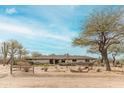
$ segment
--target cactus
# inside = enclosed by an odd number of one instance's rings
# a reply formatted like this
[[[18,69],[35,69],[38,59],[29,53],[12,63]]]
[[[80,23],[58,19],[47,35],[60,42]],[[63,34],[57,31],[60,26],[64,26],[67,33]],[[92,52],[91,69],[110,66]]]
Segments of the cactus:
[[[2,48],[1,46],[3,57],[3,64],[5,67],[6,60],[8,53],[8,44],[4,42]]]

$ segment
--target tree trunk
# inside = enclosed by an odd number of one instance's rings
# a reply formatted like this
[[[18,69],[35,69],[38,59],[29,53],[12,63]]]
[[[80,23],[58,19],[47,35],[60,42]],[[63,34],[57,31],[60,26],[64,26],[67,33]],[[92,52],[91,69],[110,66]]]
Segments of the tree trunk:
[[[11,60],[10,67],[10,73],[12,76],[12,70],[13,64],[13,60]]]
[[[101,63],[105,62],[103,60],[103,56],[101,59]]]
[[[106,71],[111,71],[110,64],[108,58],[107,50],[104,50],[102,53],[103,60],[105,61],[106,67]]]
[[[19,54],[19,61],[21,61],[22,57],[21,51]]]
[[[9,64],[12,58],[11,59],[11,55],[9,59],[8,58],[7,64]]]
[[[113,66],[115,66],[115,60],[116,60],[114,55],[112,53],[113,61]]]
[[[13,65],[16,65],[16,62],[14,58],[13,59]]]
[[[3,62],[3,66],[5,66],[6,62],[6,58],[4,56]]]
[[[21,53],[20,56],[19,61],[21,61],[22,57]]]
[[[12,75],[13,64],[14,62],[14,58],[13,51],[11,57],[11,61],[10,66],[11,64],[10,69],[10,74]]]
[[[103,66],[104,66],[104,60],[102,55],[101,58],[100,62],[101,60],[100,65]]]

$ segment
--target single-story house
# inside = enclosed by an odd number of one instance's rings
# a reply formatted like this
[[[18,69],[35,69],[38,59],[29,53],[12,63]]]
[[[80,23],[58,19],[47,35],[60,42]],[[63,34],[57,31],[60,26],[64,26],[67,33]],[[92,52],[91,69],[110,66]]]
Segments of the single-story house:
[[[71,55],[43,55],[40,57],[28,58],[25,60],[29,60],[27,61],[35,63],[48,64],[53,64],[64,63],[68,63],[71,62],[69,63],[76,62],[92,62],[96,60],[96,58],[91,57],[87,56],[83,56]]]

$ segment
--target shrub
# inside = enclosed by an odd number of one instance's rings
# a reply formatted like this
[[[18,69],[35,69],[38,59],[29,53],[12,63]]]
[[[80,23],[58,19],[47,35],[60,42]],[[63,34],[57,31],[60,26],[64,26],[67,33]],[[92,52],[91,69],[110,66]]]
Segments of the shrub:
[[[49,65],[47,64],[42,65],[44,66],[43,69],[45,72],[49,70],[48,69]]]
[[[23,66],[23,68],[25,72],[29,72],[30,67],[25,66],[24,68]]]
[[[101,72],[101,69],[97,69],[96,72]]]

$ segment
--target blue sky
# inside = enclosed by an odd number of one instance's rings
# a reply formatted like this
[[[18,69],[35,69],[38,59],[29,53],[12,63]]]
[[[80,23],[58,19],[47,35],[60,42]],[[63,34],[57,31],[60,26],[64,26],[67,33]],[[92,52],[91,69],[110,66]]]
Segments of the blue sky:
[[[22,43],[24,47],[28,49],[30,51],[38,51],[42,53],[43,54],[53,54],[51,53],[59,54],[63,54],[68,53],[74,55],[88,55],[95,56],[88,53],[87,52],[87,48],[73,47],[71,43],[73,38],[79,35],[81,24],[84,24],[88,16],[93,10],[98,9],[105,7],[105,6],[59,6],[46,6],[44,5],[40,6],[36,6],[32,5],[34,6],[0,6],[0,42],[11,39],[15,39]]]

